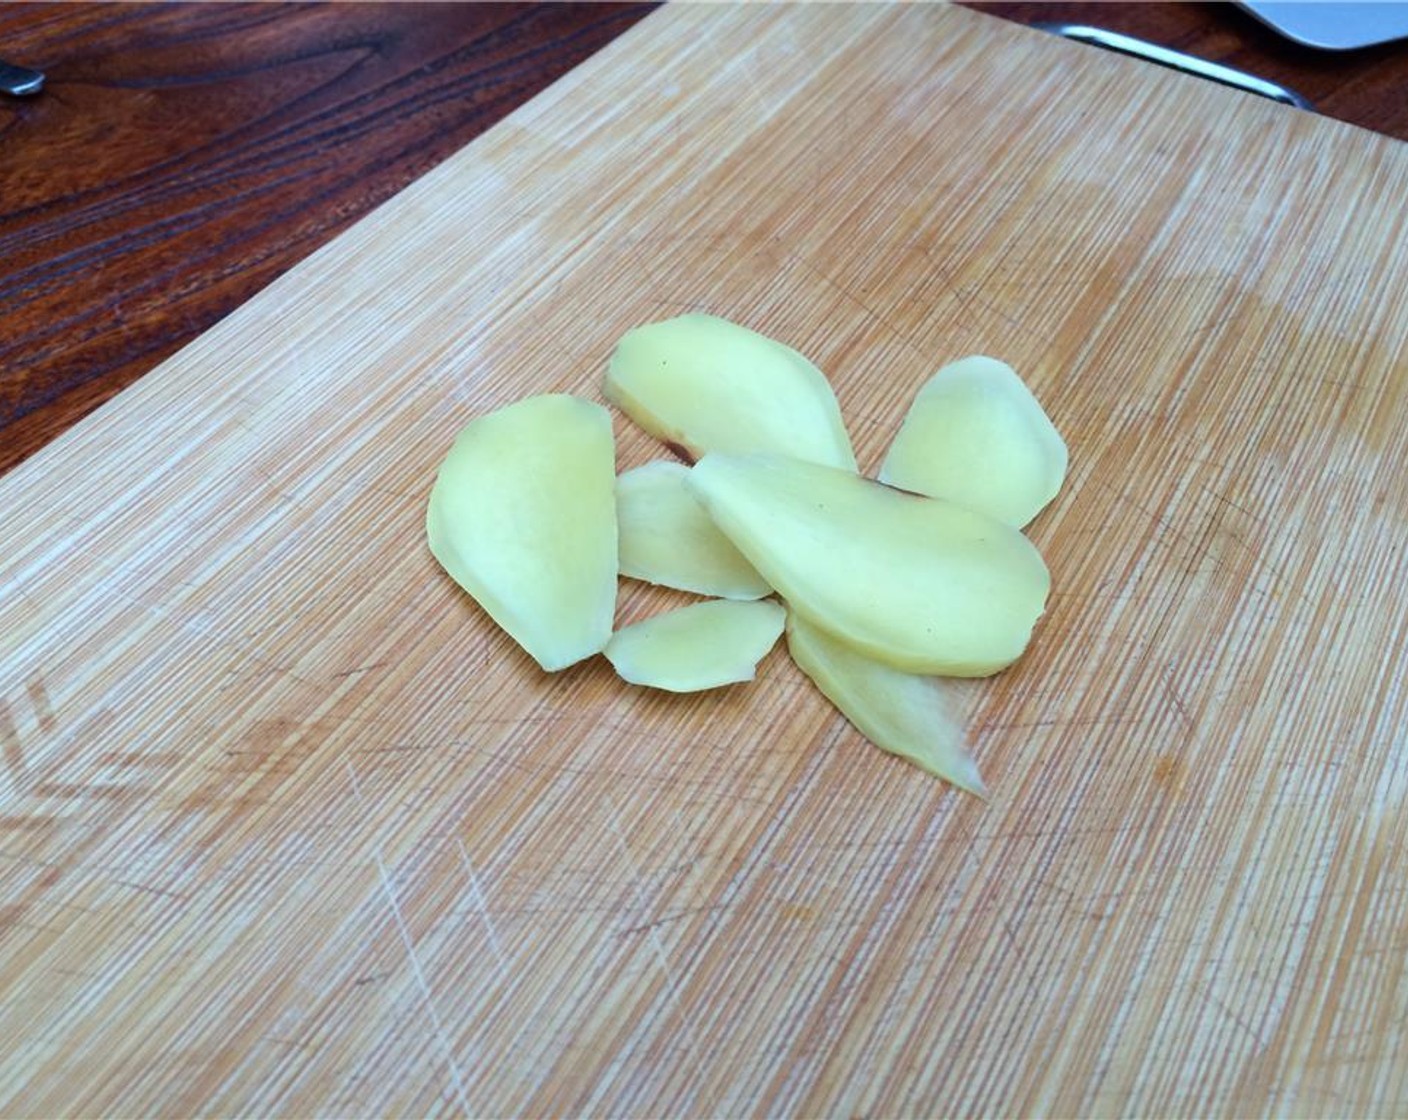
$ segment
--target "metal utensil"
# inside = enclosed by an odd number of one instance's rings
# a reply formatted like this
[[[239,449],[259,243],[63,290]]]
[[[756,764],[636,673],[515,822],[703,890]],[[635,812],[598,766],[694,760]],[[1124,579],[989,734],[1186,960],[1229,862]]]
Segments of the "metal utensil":
[[[0,60],[0,93],[16,96],[28,96],[40,92],[45,80],[45,75],[39,71]]]
[[[1250,74],[1135,38],[1089,26],[1046,22],[1037,22],[1034,27],[1074,40],[1135,57],[1306,110],[1314,109],[1311,103],[1300,94]]]

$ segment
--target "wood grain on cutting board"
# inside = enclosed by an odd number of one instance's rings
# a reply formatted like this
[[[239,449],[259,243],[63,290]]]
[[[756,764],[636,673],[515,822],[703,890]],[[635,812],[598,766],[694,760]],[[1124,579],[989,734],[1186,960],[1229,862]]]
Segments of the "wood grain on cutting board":
[[[0,483],[0,1115],[592,1115],[1398,1114],[1408,1103],[1408,689],[1405,685],[1408,408],[1408,148],[1367,133],[962,11],[936,7],[686,7],[664,9],[308,261]],[[1027,658],[999,678],[955,686],[994,802],[965,797],[866,745],[775,649],[752,685],[687,698],[628,689],[601,659],[544,676],[437,570],[422,543],[424,500],[442,452],[467,418],[535,391],[598,392],[605,358],[623,330],[691,308],[728,316],[796,345],[833,378],[863,469],[874,470],[915,389],[940,363],[980,350],[1019,368],[1069,440],[1073,469],[1064,493],[1030,530],[1053,569],[1054,596]],[[617,417],[623,468],[658,451]],[[677,600],[628,585],[623,620]]]

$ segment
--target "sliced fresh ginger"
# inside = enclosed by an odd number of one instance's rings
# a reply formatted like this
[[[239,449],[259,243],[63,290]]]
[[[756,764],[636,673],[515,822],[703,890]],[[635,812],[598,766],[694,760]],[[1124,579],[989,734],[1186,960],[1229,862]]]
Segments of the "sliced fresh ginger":
[[[745,601],[714,599],[670,610],[624,628],[614,634],[606,646],[605,655],[626,682],[676,692],[693,692],[754,679],[757,663],[773,646],[782,632],[786,613],[782,606],[771,600]]]
[[[609,413],[600,406],[565,394],[531,397],[470,421],[460,433],[441,466],[429,499],[426,524],[429,547],[438,562],[545,670],[556,671],[601,651],[611,636],[617,589],[614,441]]]
[[[691,470],[690,485],[716,523],[797,614],[866,655],[908,672],[969,677],[985,676],[1004,668],[1021,654],[1044,607],[1050,578],[1039,552],[1017,529],[954,503],[899,491],[845,471],[775,455],[728,455],[711,452]]]
[[[920,389],[880,469],[878,480],[903,489],[959,503],[1019,528],[1025,525],[1056,495],[1065,477],[1068,460],[1067,447],[1034,395],[1010,366],[990,357],[972,356],[943,367]]]
[[[659,460],[622,473],[617,480],[617,508],[620,570],[623,575],[663,586],[710,596],[748,600],[768,596],[773,590],[714,523],[687,485],[689,468],[675,462]]]
[[[702,314],[689,314],[635,328],[621,339],[609,363],[604,394],[651,435],[680,446],[697,457],[709,451],[739,453],[767,451],[854,471],[856,462],[834,393],[825,376],[807,359],[784,344],[720,318]]]
[[[964,732],[944,696],[941,682],[932,677],[907,673],[861,654],[789,611],[786,626],[788,647],[794,661],[842,713],[872,743],[965,790],[986,798],[987,792],[974,759],[964,747]]]
[[[608,366],[604,395],[647,431],[699,460],[693,468],[659,461],[615,477],[610,416],[598,405],[561,394],[529,398],[469,423],[448,453],[430,495],[426,524],[430,550],[447,572],[546,670],[561,669],[601,651],[630,683],[685,693],[750,680],[786,626],[791,657],[863,735],[887,750],[980,797],[987,793],[936,675],[981,677],[1001,670],[1023,653],[1050,589],[1045,563],[1020,530],[1057,493],[1067,469],[1067,447],[1034,397],[1008,365],[974,356],[941,369],[917,394],[875,482],[860,478],[834,393],[822,373],[796,350],[726,320],[693,313],[638,328],[623,336]],[[618,574],[717,598],[654,616],[612,634]],[[765,598],[775,590],[788,605]]]

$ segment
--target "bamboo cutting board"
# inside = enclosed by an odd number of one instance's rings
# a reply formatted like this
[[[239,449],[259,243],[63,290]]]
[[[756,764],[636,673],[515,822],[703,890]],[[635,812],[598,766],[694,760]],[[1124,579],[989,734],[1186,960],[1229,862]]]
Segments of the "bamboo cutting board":
[[[1408,689],[1404,683],[1408,546],[1408,149],[1357,130],[965,12],[924,6],[666,8],[384,207],[0,483],[0,1115],[73,1115],[1392,1115],[1408,1108]],[[915,389],[941,363],[978,350],[1021,370],[1070,442],[1069,485],[1031,530],[1053,569],[1054,595],[1028,656],[1003,676],[954,688],[994,801],[986,806],[867,746],[775,650],[752,685],[684,698],[627,689],[601,660],[546,677],[436,570],[422,542],[423,504],[439,458],[466,419],[535,391],[598,393],[605,358],[623,330],[692,307],[728,316],[796,345],[832,376],[864,470],[874,470]],[[623,468],[657,452],[617,417]],[[627,587],[622,618],[656,610],[668,597]]]

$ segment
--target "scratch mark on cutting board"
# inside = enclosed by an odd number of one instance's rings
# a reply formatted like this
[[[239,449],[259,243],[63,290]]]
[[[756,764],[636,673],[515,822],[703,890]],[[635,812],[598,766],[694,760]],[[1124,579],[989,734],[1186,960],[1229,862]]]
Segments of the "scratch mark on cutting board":
[[[724,909],[724,905],[720,903],[712,903],[673,911],[653,920],[620,930],[619,936],[624,937],[649,931],[661,926],[697,915],[716,912]]]
[[[800,253],[790,249],[783,249],[784,258],[795,262],[864,312],[869,321],[880,326],[912,352],[926,358],[925,354],[917,347],[909,334],[896,325],[876,308],[861,298],[848,286],[835,279]]]
[[[1162,673],[1167,695],[1172,704],[1185,731],[1191,731],[1195,725],[1195,721],[1191,715],[1177,682],[1172,663],[1166,663]]]
[[[1213,991],[1210,985],[1203,985],[1202,992],[1205,1002],[1216,1008],[1218,1012],[1237,1027],[1248,1037],[1252,1040],[1258,1052],[1265,1050],[1269,1042],[1258,1031],[1243,1018],[1226,1002],[1217,996]]]
[[[740,70],[751,102],[758,111],[762,120],[767,121],[775,110],[775,106],[771,104],[753,73],[753,68],[757,60],[757,48],[755,44],[753,49],[746,54],[730,54],[717,44],[714,36],[706,33],[700,36],[699,41],[719,58],[721,71],[727,72],[731,67]]]
[[[677,981],[660,937],[656,923],[643,922],[640,926],[649,941],[663,977],[667,995],[679,1019],[688,1045],[685,1051],[689,1054],[701,1091],[709,1084],[699,1056],[699,1044],[692,1024],[687,1015],[679,993]],[[620,810],[608,793],[604,798],[611,810],[608,824],[622,858],[631,875],[631,885],[643,920],[646,916],[648,904],[641,886],[642,872],[630,851],[625,835],[620,825]]]
[[[10,778],[11,787],[17,792],[23,792],[28,786],[28,775],[23,746],[9,706],[4,701],[0,701],[0,748],[3,752],[3,759]]]
[[[437,1010],[406,921],[389,876],[379,847],[373,847],[373,858],[397,928],[435,1033],[444,1053],[460,1108],[466,1118],[477,1115],[469,1105],[462,1077],[442,1021]],[[350,761],[346,760],[352,790],[357,803],[367,812],[370,808],[363,797],[355,770]]]
[[[457,836],[456,843],[471,889],[475,907],[484,925],[489,946],[497,964],[503,973],[508,973],[510,964],[489,912],[485,895],[482,889],[478,875],[463,842]]]
[[[42,675],[35,673],[26,680],[25,689],[33,708],[40,730],[45,733],[52,732],[58,723]]]
[[[173,899],[180,902],[185,902],[188,896],[180,892],[161,887],[157,887],[126,879],[112,879],[111,884],[128,888],[145,894]]]
[[[437,1037],[442,1047],[461,1110],[468,1117],[475,1115],[468,1103],[462,1077],[446,1032],[437,1010],[414,944],[379,850],[374,852],[374,860],[398,930]]]

